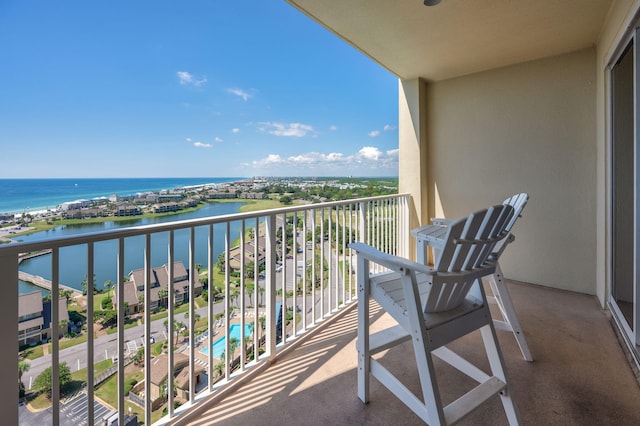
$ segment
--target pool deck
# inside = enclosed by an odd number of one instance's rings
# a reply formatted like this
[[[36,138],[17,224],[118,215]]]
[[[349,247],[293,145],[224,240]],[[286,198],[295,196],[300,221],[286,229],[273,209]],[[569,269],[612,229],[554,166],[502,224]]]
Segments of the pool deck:
[[[195,353],[196,363],[197,363],[208,369],[208,354],[203,354],[201,351],[213,344],[219,339],[226,336],[224,328],[224,322],[220,320],[215,323],[213,330],[213,335],[214,339],[212,343],[208,337],[201,339],[197,339],[197,343],[195,347]],[[240,316],[236,314],[232,316],[229,327],[236,325],[241,326]],[[245,318],[245,326],[254,321],[249,321],[249,319],[253,319],[253,315],[247,315]],[[213,356],[214,364],[222,360]]]

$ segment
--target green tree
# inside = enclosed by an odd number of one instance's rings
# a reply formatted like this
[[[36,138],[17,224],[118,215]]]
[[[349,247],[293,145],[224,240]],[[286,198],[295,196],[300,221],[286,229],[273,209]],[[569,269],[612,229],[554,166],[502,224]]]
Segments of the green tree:
[[[64,319],[59,321],[59,329],[63,331],[65,333],[68,331],[69,321],[70,320]]]
[[[225,365],[223,361],[216,363],[214,367],[214,371],[218,377],[222,376],[224,371]],[[224,358],[224,357],[225,356],[221,357]]]
[[[52,387],[52,371],[51,367],[48,367],[40,373],[36,378],[34,382],[34,387],[41,390],[42,392],[46,393],[47,398],[51,399]],[[66,362],[59,363],[59,377],[60,389],[62,393],[71,381],[71,372],[69,367]]]
[[[280,197],[280,202],[285,205],[289,205],[292,204],[292,200],[290,196],[288,195],[282,195],[284,196]]]
[[[239,339],[235,337],[231,337],[229,340],[229,346],[231,355],[232,354],[234,354],[236,350],[239,346],[240,345],[240,341]]]
[[[83,295],[87,295],[88,283],[88,276],[89,275],[85,274],[84,278],[81,283],[82,288],[83,292]],[[93,280],[94,286],[95,284],[95,275],[94,273]],[[95,292],[95,286],[94,288],[94,294]]]
[[[132,357],[132,361],[133,361],[135,365],[139,365],[143,364],[144,360],[144,347],[140,347],[142,348],[139,348],[135,355]]]
[[[223,253],[220,253],[218,257],[218,261],[217,265],[219,270],[219,272],[224,273],[225,271],[225,259],[226,255],[223,251]]]
[[[255,286],[256,285],[252,282],[250,282],[245,285],[245,292],[247,295],[249,299],[249,305],[253,305],[253,302],[252,297],[254,292]]]
[[[69,289],[61,289],[60,292],[60,296],[64,297],[66,300],[67,306],[70,302],[71,298],[73,294],[73,291]]]
[[[158,293],[159,303],[163,305],[167,303],[169,302],[165,299],[168,299],[168,293],[167,289],[162,289],[158,291]]]
[[[25,389],[24,385],[22,381],[22,377],[24,373],[28,372],[30,368],[30,364],[26,361],[22,360],[19,360],[18,365],[18,371],[19,397],[23,397],[25,393]]]
[[[112,288],[114,287],[115,283],[111,280],[107,280],[106,282],[105,280],[104,286],[107,290],[108,297],[110,297],[110,293]]]
[[[236,288],[235,288],[230,291],[230,296],[229,294],[230,300],[231,300],[233,305],[237,305],[237,300],[240,294],[240,291]]]

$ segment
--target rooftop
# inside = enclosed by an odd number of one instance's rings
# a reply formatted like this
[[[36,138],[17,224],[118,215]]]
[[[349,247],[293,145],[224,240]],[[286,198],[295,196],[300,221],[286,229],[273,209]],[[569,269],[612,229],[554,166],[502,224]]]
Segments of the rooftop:
[[[615,332],[608,312],[601,309],[595,297],[587,295],[514,282],[507,283],[535,360],[531,363],[524,361],[511,332],[497,331],[512,385],[515,401],[523,424],[561,424],[566,425],[603,424],[640,424],[640,388]],[[374,378],[371,383],[371,402],[366,405],[361,403],[356,394],[356,304],[342,314],[322,325],[292,350],[282,355],[266,370],[247,379],[235,389],[218,394],[212,401],[197,407],[177,423],[198,426],[217,424],[226,425],[269,424],[285,425],[290,424],[327,425],[344,424],[357,425],[422,424],[417,417]],[[414,392],[418,385],[412,349],[406,343],[381,355],[387,367],[400,374]],[[445,402],[449,402],[469,387],[470,380],[436,358],[440,384]],[[499,400],[495,397],[460,423],[469,425],[508,424]],[[453,349],[481,365],[488,366],[483,357],[479,333],[474,333],[454,343]],[[393,322],[376,304],[372,309],[373,327],[382,327]]]

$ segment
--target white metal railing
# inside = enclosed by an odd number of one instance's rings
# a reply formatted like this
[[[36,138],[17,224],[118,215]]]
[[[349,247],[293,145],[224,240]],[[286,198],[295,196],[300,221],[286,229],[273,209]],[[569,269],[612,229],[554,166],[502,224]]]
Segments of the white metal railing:
[[[183,368],[177,358],[185,354],[188,359],[188,385],[186,389],[166,391],[166,414],[160,421],[165,422],[190,409],[173,409],[179,402],[190,408],[255,365],[274,358],[278,352],[292,341],[353,301],[356,297],[355,258],[348,246],[352,241],[364,241],[386,252],[407,257],[409,245],[409,199],[407,195],[393,195],[309,205],[126,228],[116,230],[37,242],[11,244],[0,247],[0,282],[4,291],[0,303],[0,334],[5,350],[0,351],[0,377],[11,378],[6,383],[17,382],[18,324],[18,259],[20,254],[44,250],[51,251],[51,299],[57,301],[60,295],[60,252],[68,247],[86,245],[87,258],[76,261],[86,266],[87,295],[92,295],[96,286],[94,275],[97,261],[96,246],[106,241],[116,241],[117,271],[116,297],[117,331],[114,338],[97,338],[93,331],[96,309],[92,297],[86,297],[87,341],[72,349],[76,357],[80,354],[88,367],[108,357],[108,342],[115,346],[115,357],[121,361],[134,355],[130,343],[137,340],[144,349],[143,385],[134,399],[145,403],[138,411],[147,425],[152,423],[153,398],[162,392],[153,381],[159,370],[170,379]],[[152,271],[151,252],[158,249],[151,241],[158,235],[165,236],[169,282],[174,288],[175,234],[188,231],[188,291],[186,337],[177,350],[167,350],[167,363],[158,366],[151,354],[152,335],[157,335],[158,320],[152,321],[150,284]],[[145,278],[140,317],[141,329],[127,328],[125,310],[125,256],[132,256],[127,247],[132,238],[144,238],[144,252],[134,254],[142,260]],[[52,304],[51,353],[41,358],[52,368],[51,424],[60,424],[63,406],[60,386],[60,365],[69,350],[61,351],[58,331],[60,314],[57,302]],[[206,234],[208,304],[203,309],[195,305],[198,275],[196,267],[196,237]],[[7,424],[18,424],[18,393],[10,386],[0,392],[0,412],[7,413]],[[222,303],[214,297],[214,273],[217,261],[213,245],[220,237],[225,241]],[[125,424],[127,413],[125,406],[125,362],[119,362],[117,368],[117,399],[111,403],[118,411],[118,424]],[[170,349],[181,330],[176,330],[177,308],[173,291],[167,291],[167,344]],[[224,338],[222,361],[215,358],[212,342],[230,334],[232,323],[239,327],[239,337]],[[88,401],[95,401],[94,368],[87,368],[85,389]],[[101,424],[93,404],[88,402],[86,417],[88,424]],[[195,330],[197,317],[207,321],[203,332]],[[165,389],[175,388],[179,384],[165,385]],[[235,267],[244,273],[234,274]],[[247,270],[253,260],[253,271]],[[201,352],[204,345],[209,351]]]

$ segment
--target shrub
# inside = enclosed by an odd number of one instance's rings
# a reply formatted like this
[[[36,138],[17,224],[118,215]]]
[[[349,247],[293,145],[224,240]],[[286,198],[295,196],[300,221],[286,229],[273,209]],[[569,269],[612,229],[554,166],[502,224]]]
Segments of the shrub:
[[[103,310],[108,310],[112,309],[112,302],[110,297],[106,296],[102,298],[101,302],[101,306]]]
[[[129,378],[131,379],[126,380],[124,388],[125,396],[128,396],[132,388],[136,385],[137,381],[137,379],[133,378]]]

